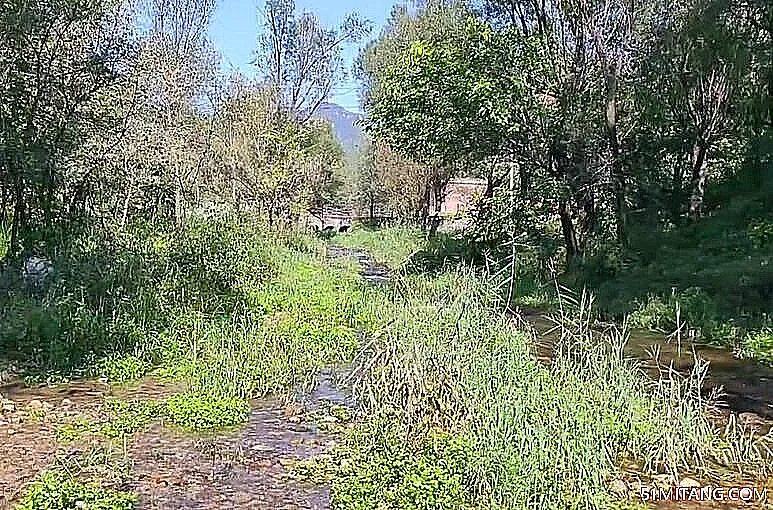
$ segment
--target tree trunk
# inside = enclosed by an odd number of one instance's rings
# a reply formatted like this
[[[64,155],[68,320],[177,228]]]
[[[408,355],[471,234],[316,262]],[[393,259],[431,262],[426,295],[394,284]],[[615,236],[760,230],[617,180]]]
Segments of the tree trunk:
[[[21,177],[17,175],[15,186],[14,207],[9,250],[11,256],[15,255],[20,245],[20,231],[24,224],[24,214],[25,212],[23,190],[23,185]]]
[[[691,195],[689,203],[689,214],[693,219],[697,219],[701,217],[703,212],[703,205],[708,174],[708,166],[706,160],[708,149],[707,144],[701,140],[697,140],[693,147],[692,162],[691,168],[692,170],[692,186]]]
[[[175,188],[175,222],[179,227],[182,223],[182,191],[180,183],[178,182]]]
[[[575,227],[568,208],[566,200],[562,199],[559,203],[559,213],[566,251],[566,266],[568,270],[573,266],[576,259],[580,252]]]
[[[627,247],[627,234],[626,185],[621,156],[617,125],[617,104],[616,100],[617,90],[617,69],[616,65],[610,65],[607,72],[606,103],[606,130],[610,149],[611,169],[611,178],[615,199],[615,206],[617,234],[617,239],[620,244]]]

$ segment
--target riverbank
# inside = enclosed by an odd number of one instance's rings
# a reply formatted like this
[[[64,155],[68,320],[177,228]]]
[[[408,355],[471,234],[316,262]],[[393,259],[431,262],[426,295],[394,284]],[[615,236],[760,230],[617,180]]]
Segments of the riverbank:
[[[202,508],[287,506],[336,509],[617,508],[636,504],[636,474],[647,487],[692,479],[767,486],[769,463],[762,438],[749,436],[740,423],[721,434],[705,413],[697,380],[673,376],[654,384],[623,353],[619,334],[600,336],[581,324],[564,323],[566,334],[551,364],[541,363],[533,353],[534,333],[499,312],[497,289],[469,268],[448,267],[431,271],[394,271],[372,262],[354,233],[345,250],[302,235],[278,235],[248,221],[190,226],[178,231],[145,231],[113,242],[110,261],[117,255],[132,265],[105,264],[91,274],[84,270],[101,260],[107,246],[96,243],[54,262],[61,275],[43,295],[11,293],[4,300],[4,327],[25,324],[16,336],[4,337],[6,353],[27,354],[27,386],[6,387],[1,446],[17,453],[0,470],[8,505],[20,500],[23,510],[64,508],[78,500],[110,509],[195,506]],[[74,383],[36,390],[34,382],[75,378]],[[74,282],[85,282],[79,302],[72,302]],[[66,499],[50,497],[55,486],[67,487]],[[39,459],[14,472],[23,457]],[[397,238],[377,237],[387,247]],[[412,245],[388,247],[413,252]],[[92,282],[90,274],[110,276]]]

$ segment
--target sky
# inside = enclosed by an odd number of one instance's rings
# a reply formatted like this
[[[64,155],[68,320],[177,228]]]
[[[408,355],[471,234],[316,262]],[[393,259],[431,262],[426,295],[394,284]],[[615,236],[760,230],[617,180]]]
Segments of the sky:
[[[253,59],[258,35],[262,30],[264,0],[221,0],[209,31],[212,40],[223,56],[226,69],[235,68],[250,76],[257,72],[250,63]],[[395,0],[296,0],[296,12],[309,11],[316,13],[322,24],[327,27],[336,26],[351,12],[358,12],[360,16],[373,22],[373,31],[370,37],[375,37],[386,22]],[[331,101],[351,111],[360,111],[359,98],[359,84],[352,78],[335,91]],[[360,48],[366,41],[362,41],[359,45],[349,45],[343,50],[347,68],[351,68]]]

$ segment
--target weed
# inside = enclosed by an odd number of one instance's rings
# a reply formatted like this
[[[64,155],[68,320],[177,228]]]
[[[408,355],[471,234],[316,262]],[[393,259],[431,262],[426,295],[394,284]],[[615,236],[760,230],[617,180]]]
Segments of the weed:
[[[56,440],[61,443],[68,444],[78,441],[82,436],[93,430],[93,423],[86,416],[78,416],[69,422],[61,425],[57,427],[56,436]]]
[[[334,461],[335,483],[332,495],[334,508],[347,509],[368,509],[377,504],[379,508],[399,510],[460,509],[474,508],[467,478],[467,467],[472,456],[471,443],[463,438],[441,433],[434,434],[419,446],[411,446],[395,427],[388,422],[371,422],[367,427],[355,431],[338,451]]]
[[[189,393],[171,396],[166,402],[166,415],[171,422],[186,429],[194,431],[206,431],[231,427],[245,423],[249,414],[250,408],[246,401],[236,398],[215,398]]]
[[[166,406],[164,402],[154,401],[132,402],[128,402],[118,399],[114,399],[106,401],[106,407],[108,412],[111,416],[111,420],[102,426],[101,433],[109,439],[118,438],[136,433],[145,429],[153,422],[165,416],[166,410]]]
[[[96,484],[89,484],[80,482],[56,471],[46,471],[31,486],[21,501],[17,506],[15,510],[69,510],[77,508],[86,508],[90,510],[134,510],[137,497],[130,493],[112,490],[103,488]]]
[[[765,361],[769,363],[773,363],[773,331],[768,326],[758,331],[748,333],[743,340],[739,349],[741,356],[757,358]]]
[[[337,235],[332,239],[332,243],[350,248],[364,248],[379,261],[393,267],[397,268],[409,259],[413,255],[422,250],[425,245],[425,241],[420,230],[413,227],[396,227],[392,228],[376,230],[364,228],[356,228],[345,234]]]

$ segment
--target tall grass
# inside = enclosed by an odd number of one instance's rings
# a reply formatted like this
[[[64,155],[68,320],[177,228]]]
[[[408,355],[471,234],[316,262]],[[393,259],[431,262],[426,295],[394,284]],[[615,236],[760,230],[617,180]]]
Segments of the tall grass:
[[[698,471],[720,455],[722,445],[704,413],[700,387],[703,367],[686,379],[674,373],[655,383],[622,351],[628,334],[617,330],[601,336],[591,331],[587,301],[576,302],[572,316],[558,317],[563,336],[551,365],[540,364],[529,351],[530,334],[496,311],[499,295],[495,284],[485,282],[471,269],[456,268],[437,275],[402,275],[371,304],[382,309],[381,326],[360,356],[354,374],[357,394],[371,417],[367,437],[353,438],[347,447],[351,456],[344,464],[348,466],[333,489],[340,508],[366,508],[381,501],[383,508],[606,508],[614,505],[606,484],[615,475],[622,458],[638,459],[648,472],[678,475]],[[374,454],[385,451],[406,459],[389,468],[374,464]],[[461,493],[455,506],[444,506],[439,484]],[[437,447],[437,437],[445,437],[464,448]],[[428,488],[420,498],[411,489],[417,484]],[[434,457],[435,470],[426,469],[426,456]]]
[[[126,232],[94,229],[73,237],[51,249],[56,276],[42,296],[30,293],[21,285],[0,296],[0,345],[6,355],[27,361],[28,372],[51,379],[87,375],[107,377],[114,383],[137,378],[152,371],[189,381],[193,390],[224,398],[233,397],[250,398],[287,390],[310,379],[310,375],[322,365],[350,360],[357,346],[358,296],[364,286],[351,266],[327,267],[324,262],[324,246],[311,238],[291,233],[278,234],[245,219],[228,221],[196,222],[179,229],[137,226]]]

